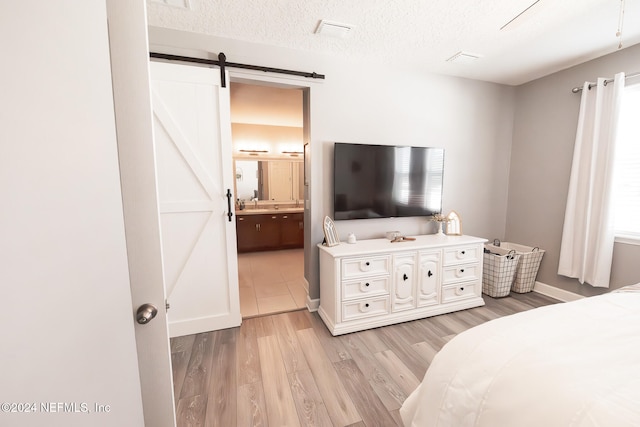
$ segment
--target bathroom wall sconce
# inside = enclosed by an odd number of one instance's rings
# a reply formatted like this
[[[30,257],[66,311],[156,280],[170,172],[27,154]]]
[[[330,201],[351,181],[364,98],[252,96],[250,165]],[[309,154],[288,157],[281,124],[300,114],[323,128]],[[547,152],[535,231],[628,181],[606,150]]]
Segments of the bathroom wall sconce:
[[[282,151],[282,154],[288,154],[293,157],[296,157],[304,153],[302,152],[304,151]]]
[[[256,156],[259,154],[264,153],[268,153],[268,150],[257,150],[245,149],[241,149],[237,151],[244,153],[247,153],[252,156]]]

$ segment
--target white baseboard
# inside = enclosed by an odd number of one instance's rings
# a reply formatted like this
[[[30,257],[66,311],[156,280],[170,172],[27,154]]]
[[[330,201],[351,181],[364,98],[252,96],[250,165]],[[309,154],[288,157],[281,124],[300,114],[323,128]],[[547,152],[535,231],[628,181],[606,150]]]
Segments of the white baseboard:
[[[584,298],[584,296],[570,292],[565,290],[536,281],[533,291],[553,298],[557,299],[561,301],[566,302],[572,301]]]
[[[318,309],[320,305],[320,299],[312,299],[307,295],[306,305],[309,311],[312,312],[316,312]]]

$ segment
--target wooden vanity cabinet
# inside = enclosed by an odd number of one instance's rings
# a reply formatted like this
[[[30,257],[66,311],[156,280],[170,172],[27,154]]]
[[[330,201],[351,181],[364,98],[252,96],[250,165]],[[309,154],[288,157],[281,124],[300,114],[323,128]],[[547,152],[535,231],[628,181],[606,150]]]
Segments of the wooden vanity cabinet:
[[[303,247],[303,241],[304,225],[302,213],[275,213],[272,214],[240,215],[236,216],[236,223],[237,245],[238,252],[246,252],[272,250],[299,248]]]
[[[299,248],[303,247],[304,235],[304,226],[303,213],[281,214],[280,231],[280,243],[283,248]]]

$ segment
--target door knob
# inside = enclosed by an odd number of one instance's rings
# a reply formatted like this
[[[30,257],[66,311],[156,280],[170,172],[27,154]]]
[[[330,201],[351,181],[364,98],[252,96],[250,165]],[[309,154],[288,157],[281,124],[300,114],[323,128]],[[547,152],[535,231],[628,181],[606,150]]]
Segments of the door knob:
[[[136,321],[140,324],[144,325],[151,321],[156,315],[158,310],[153,304],[147,303],[140,306],[137,311],[136,316]]]

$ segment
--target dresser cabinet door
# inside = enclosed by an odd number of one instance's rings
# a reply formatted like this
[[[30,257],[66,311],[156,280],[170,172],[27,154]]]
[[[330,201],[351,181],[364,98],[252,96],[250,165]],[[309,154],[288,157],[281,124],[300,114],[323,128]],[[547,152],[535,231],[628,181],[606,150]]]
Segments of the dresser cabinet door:
[[[394,255],[393,269],[394,269],[392,304],[392,311],[398,311],[411,309],[416,306],[415,296],[416,286],[415,268],[417,253],[408,254]]]
[[[417,300],[418,306],[425,306],[438,304],[440,300],[441,279],[440,275],[441,267],[441,251],[435,251],[433,252],[421,252],[419,258],[419,274],[420,274]]]

